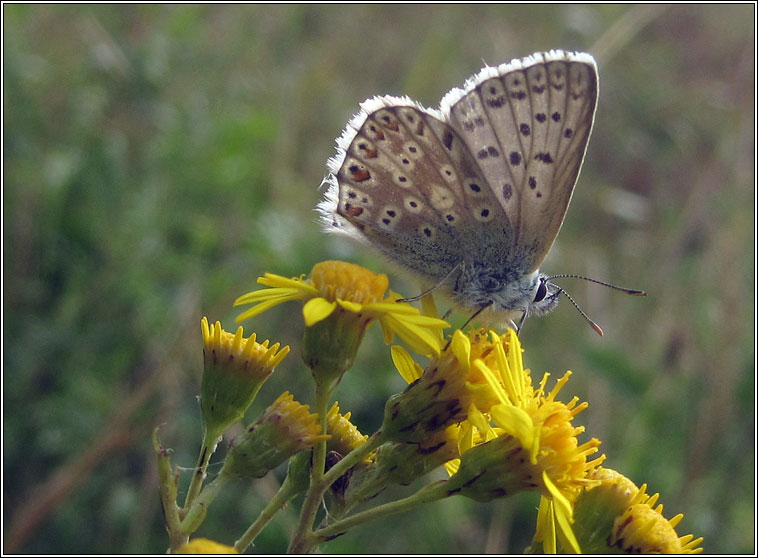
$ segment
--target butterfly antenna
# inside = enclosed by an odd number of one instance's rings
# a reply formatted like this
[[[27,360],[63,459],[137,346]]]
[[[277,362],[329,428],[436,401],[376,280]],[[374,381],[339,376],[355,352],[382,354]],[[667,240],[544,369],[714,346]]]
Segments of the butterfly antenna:
[[[579,306],[575,301],[565,290],[561,288],[556,294],[563,293],[569,300],[574,306],[577,310],[586,320],[589,324],[600,336],[604,335],[602,328],[587,315]]]
[[[561,274],[548,277],[547,279],[550,280],[560,278],[576,278],[591,282],[617,290],[631,295],[642,296],[646,296],[646,292],[641,290],[630,289],[587,277],[573,274]]]

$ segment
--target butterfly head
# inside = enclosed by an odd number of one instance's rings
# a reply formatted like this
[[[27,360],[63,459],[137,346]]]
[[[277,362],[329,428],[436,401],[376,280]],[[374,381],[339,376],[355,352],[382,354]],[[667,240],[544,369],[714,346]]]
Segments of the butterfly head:
[[[548,277],[540,273],[537,278],[536,290],[533,298],[526,308],[526,315],[532,315],[541,316],[550,312],[558,305],[563,289],[550,282]]]
[[[476,310],[483,310],[486,317],[496,322],[514,321],[528,315],[540,316],[549,313],[559,304],[562,289],[551,282],[549,277],[538,271],[526,275],[473,265],[465,267],[464,271],[457,279],[452,289],[454,298],[464,307]]]

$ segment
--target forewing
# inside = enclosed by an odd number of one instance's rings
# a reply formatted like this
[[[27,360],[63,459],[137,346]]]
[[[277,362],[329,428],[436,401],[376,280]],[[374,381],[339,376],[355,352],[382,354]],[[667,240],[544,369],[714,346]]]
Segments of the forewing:
[[[449,112],[449,120],[475,155],[477,162],[493,192],[502,205],[514,231],[508,267],[517,267],[528,273],[538,268],[554,242],[564,218],[582,162],[593,123],[597,97],[597,74],[594,60],[588,55],[551,51],[495,68],[485,68],[467,84],[465,91],[453,92],[443,100],[443,111]]]
[[[335,174],[338,187],[337,213],[357,228],[366,239],[379,248],[391,259],[434,281],[440,281],[457,265],[481,245],[481,232],[498,225],[505,217],[499,204],[492,198],[481,170],[457,132],[431,112],[402,99],[379,97],[362,104],[365,114],[352,122],[353,133],[343,134],[344,155]]]

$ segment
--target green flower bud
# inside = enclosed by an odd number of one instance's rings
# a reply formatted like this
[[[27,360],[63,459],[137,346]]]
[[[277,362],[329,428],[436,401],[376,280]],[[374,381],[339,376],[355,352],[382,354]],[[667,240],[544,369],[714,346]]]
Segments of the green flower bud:
[[[286,392],[266,409],[259,419],[244,432],[232,440],[226,460],[220,474],[244,478],[259,478],[297,453],[310,448],[329,437],[321,434],[317,415],[308,412],[308,406],[294,401],[293,396]]]
[[[256,342],[256,334],[244,339],[242,326],[233,335],[223,330],[220,323],[209,326],[207,319],[203,317],[202,324],[204,347],[204,368],[200,398],[203,421],[207,432],[212,434],[211,438],[218,438],[229,425],[241,419],[265,381],[290,350],[287,346],[279,350],[279,342],[270,347],[267,340],[261,344]]]

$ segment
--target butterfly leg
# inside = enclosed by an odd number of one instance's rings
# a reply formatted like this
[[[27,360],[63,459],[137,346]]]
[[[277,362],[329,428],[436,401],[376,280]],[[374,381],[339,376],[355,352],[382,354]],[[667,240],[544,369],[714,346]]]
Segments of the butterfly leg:
[[[522,316],[518,324],[516,324],[513,320],[509,320],[510,323],[514,330],[516,331],[517,335],[521,333],[520,332],[525,322],[525,320],[527,316],[527,312],[525,309],[522,314]]]
[[[481,306],[473,315],[469,317],[466,321],[459,329],[463,329],[473,321],[473,319],[490,306],[495,302],[491,300]]]
[[[421,299],[426,295],[431,293],[442,286],[445,282],[449,278],[458,270],[462,270],[463,266],[463,262],[460,262],[453,267],[439,282],[416,296],[398,299],[396,302],[413,302],[417,301]]]

